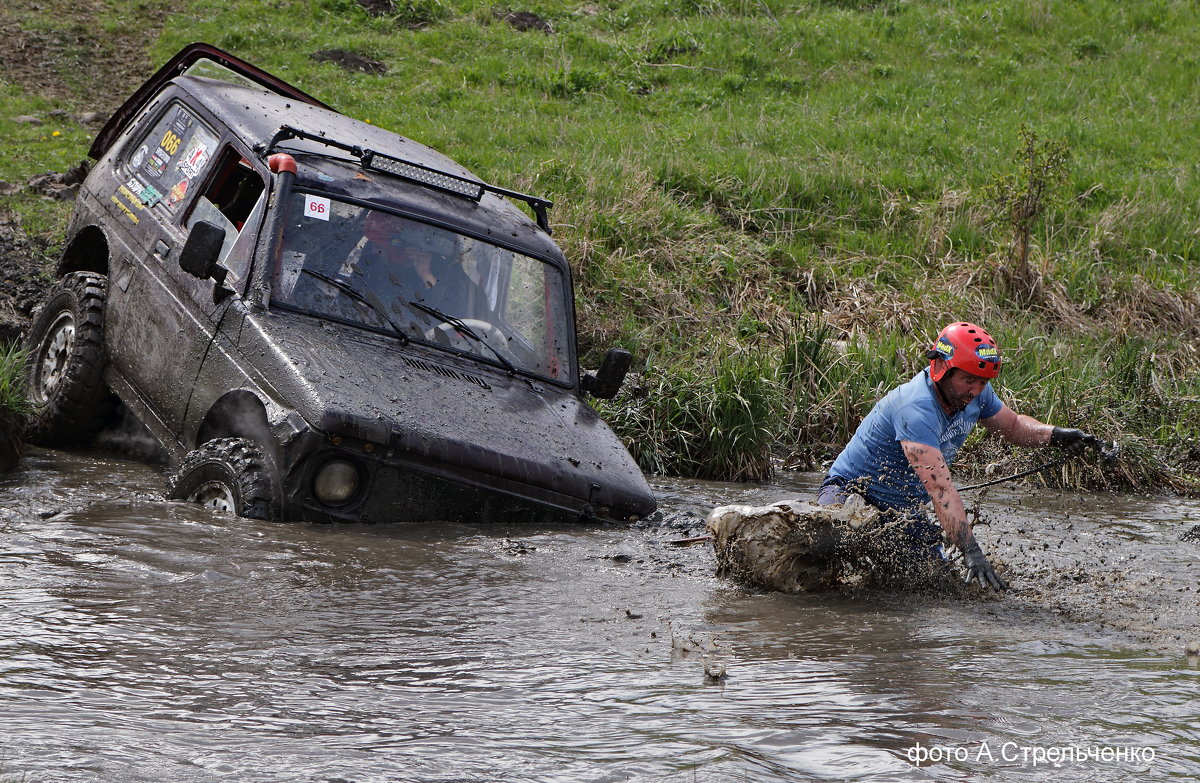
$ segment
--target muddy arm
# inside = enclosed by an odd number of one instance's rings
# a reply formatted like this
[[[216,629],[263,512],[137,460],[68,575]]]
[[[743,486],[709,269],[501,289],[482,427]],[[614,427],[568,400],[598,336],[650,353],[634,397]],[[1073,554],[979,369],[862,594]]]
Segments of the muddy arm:
[[[936,517],[952,543],[964,550],[975,540],[967,522],[965,509],[960,495],[953,483],[949,468],[939,450],[927,445],[911,441],[900,441],[909,463],[929,494]]]
[[[979,420],[982,425],[990,432],[998,435],[1011,444],[1019,446],[1045,446],[1049,444],[1053,426],[1039,421],[1030,416],[1018,414],[1004,405],[999,412],[990,418]]]

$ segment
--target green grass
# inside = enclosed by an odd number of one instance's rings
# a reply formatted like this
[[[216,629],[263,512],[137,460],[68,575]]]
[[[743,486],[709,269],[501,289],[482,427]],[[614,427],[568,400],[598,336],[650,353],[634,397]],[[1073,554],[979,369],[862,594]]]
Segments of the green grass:
[[[550,197],[555,234],[575,269],[584,364],[594,366],[611,344],[632,348],[644,366],[647,396],[601,406],[649,470],[756,478],[773,457],[792,455],[814,467],[838,449],[877,396],[919,369],[921,353],[943,323],[964,317],[982,322],[999,339],[1009,361],[999,391],[1018,411],[1127,440],[1138,463],[1064,478],[1079,483],[1183,485],[1188,479],[1175,456],[1199,435],[1200,361],[1192,347],[1200,333],[1200,148],[1195,143],[1200,6],[1181,0],[1130,3],[1034,0],[786,2],[782,0],[539,0],[520,6],[547,19],[555,33],[518,32],[498,17],[512,5],[480,0],[400,0],[395,14],[372,18],[353,0],[188,0],[173,8],[149,55],[157,65],[190,40],[208,40],[271,70],[343,111],[439,148],[493,182]],[[1042,139],[1064,139],[1071,161],[1056,200],[1034,223],[1028,266],[1014,264],[1012,231],[987,193],[1013,174],[1023,124]],[[14,180],[82,158],[87,133],[14,127],[7,117],[52,108],[19,88],[4,86],[9,115],[0,119],[0,179]],[[386,63],[384,76],[350,74],[308,55],[329,48],[350,49]],[[54,241],[63,210],[25,197],[12,202],[32,232]],[[963,455],[966,460],[1038,460],[975,440]],[[132,0],[106,0],[110,27],[136,10]]]
[[[0,433],[21,432],[30,408],[25,394],[24,377],[25,352],[18,345],[0,346]]]
[[[27,403],[20,380],[26,357],[24,350],[20,346],[14,345],[0,347],[0,409],[24,412]]]
[[[735,355],[708,367],[683,371],[648,368],[637,388],[616,403],[598,403],[603,413],[626,441],[639,464],[651,472],[738,481],[763,481],[772,474],[770,455],[776,434],[770,426],[777,419],[780,397],[774,384],[774,369],[762,355]]]
[[[0,101],[6,108],[0,116],[0,137],[5,155],[0,155],[0,181],[23,184],[32,176],[52,171],[63,172],[84,158],[94,133],[68,118],[54,118],[53,111],[67,111],[66,103],[29,94],[0,81]],[[30,234],[60,240],[70,211],[70,203],[55,202],[26,191],[0,200],[0,207],[8,207],[21,216],[24,229]],[[44,121],[42,125],[14,122],[15,117],[34,116]]]

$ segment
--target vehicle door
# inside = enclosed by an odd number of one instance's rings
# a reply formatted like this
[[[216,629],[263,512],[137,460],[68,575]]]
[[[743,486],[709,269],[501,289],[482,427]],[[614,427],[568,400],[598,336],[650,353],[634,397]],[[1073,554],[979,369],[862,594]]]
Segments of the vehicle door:
[[[257,221],[264,201],[265,179],[235,146],[181,99],[168,102],[143,138],[127,146],[119,163],[128,179],[112,200],[139,218],[138,250],[116,262],[111,274],[108,337],[111,362],[168,432],[179,434],[196,375],[222,315],[235,296],[214,297],[215,281],[197,279],[179,267],[179,257],[191,226],[201,220],[220,226],[227,234],[220,258],[230,273],[225,284],[240,293],[248,266],[253,232],[244,227]]]

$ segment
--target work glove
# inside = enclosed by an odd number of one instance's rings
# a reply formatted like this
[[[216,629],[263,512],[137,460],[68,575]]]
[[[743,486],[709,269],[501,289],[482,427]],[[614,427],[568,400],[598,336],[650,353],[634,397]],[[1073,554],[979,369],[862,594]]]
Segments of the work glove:
[[[1049,440],[1050,445],[1065,449],[1078,451],[1086,447],[1100,449],[1104,444],[1101,440],[1090,434],[1078,429],[1070,429],[1054,427]]]
[[[967,569],[966,580],[968,584],[977,580],[982,587],[995,589],[1002,592],[1008,590],[1008,585],[1001,577],[997,575],[976,541],[972,541],[963,551],[965,565]]]

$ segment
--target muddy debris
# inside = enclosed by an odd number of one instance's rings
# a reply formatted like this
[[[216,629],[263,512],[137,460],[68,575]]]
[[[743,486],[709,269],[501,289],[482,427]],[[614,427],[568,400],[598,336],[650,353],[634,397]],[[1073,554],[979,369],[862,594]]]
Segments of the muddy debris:
[[[89,166],[85,162],[76,165],[64,173],[54,172],[48,172],[31,177],[26,184],[29,189],[45,197],[65,201],[73,201],[77,195],[81,184],[88,174]]]
[[[658,532],[669,533],[674,537],[682,537],[686,534],[699,535],[698,531],[703,529],[705,522],[705,516],[698,512],[687,510],[669,512],[657,511],[640,520],[633,523],[634,528],[652,530]],[[676,532],[679,536],[674,536]]]
[[[527,32],[541,32],[545,34],[553,34],[553,29],[549,22],[534,13],[526,11],[511,11],[497,10],[495,13],[497,18],[505,22],[518,31]]]
[[[328,62],[336,65],[346,71],[353,73],[357,72],[372,75],[386,75],[387,67],[383,62],[361,54],[340,49],[328,49],[314,52],[310,55],[310,59],[317,62]]]
[[[58,123],[71,122],[87,128],[94,128],[104,123],[107,117],[103,112],[91,111],[75,113],[60,109],[48,111],[47,117]],[[14,123],[39,127],[47,125],[47,120],[35,115],[20,115],[10,119]]]
[[[377,17],[387,16],[395,13],[396,9],[393,0],[357,0],[359,6],[365,10],[370,16]]]
[[[819,505],[805,500],[786,500],[763,506],[728,505],[715,508],[708,517],[707,528],[712,537],[718,575],[752,586],[785,593],[824,591],[842,585],[861,585],[865,579],[920,582],[925,575],[916,573],[911,563],[901,561],[891,550],[891,530],[898,522],[866,504],[856,495],[843,504]]]
[[[502,551],[506,554],[514,556],[526,555],[531,554],[537,551],[537,547],[530,545],[523,541],[510,538],[505,538],[501,545]]]
[[[60,121],[71,121],[85,127],[93,127],[101,125],[107,120],[109,115],[98,111],[88,111],[77,113],[73,113],[63,109],[56,109],[48,112],[48,116]]]
[[[0,212],[0,345],[10,344],[20,340],[34,309],[43,299],[51,281],[49,258],[52,254],[44,242],[30,237],[25,233],[17,216],[11,213]],[[74,199],[90,168],[90,163],[85,160],[63,172],[46,172],[32,176],[23,183],[11,183],[0,181],[0,196],[13,195],[27,190],[49,199],[67,201]]]
[[[0,212],[0,345],[9,344],[19,341],[34,309],[41,302],[50,283],[49,269],[43,265],[49,249],[24,233],[17,217],[9,213]]]
[[[90,170],[90,163],[84,160],[64,172],[46,172],[32,176],[24,183],[11,183],[0,181],[0,196],[13,195],[27,189],[42,196],[56,200],[71,201],[76,197],[80,186]]]
[[[722,662],[704,660],[704,683],[710,685],[723,684],[727,679],[727,665]]]

